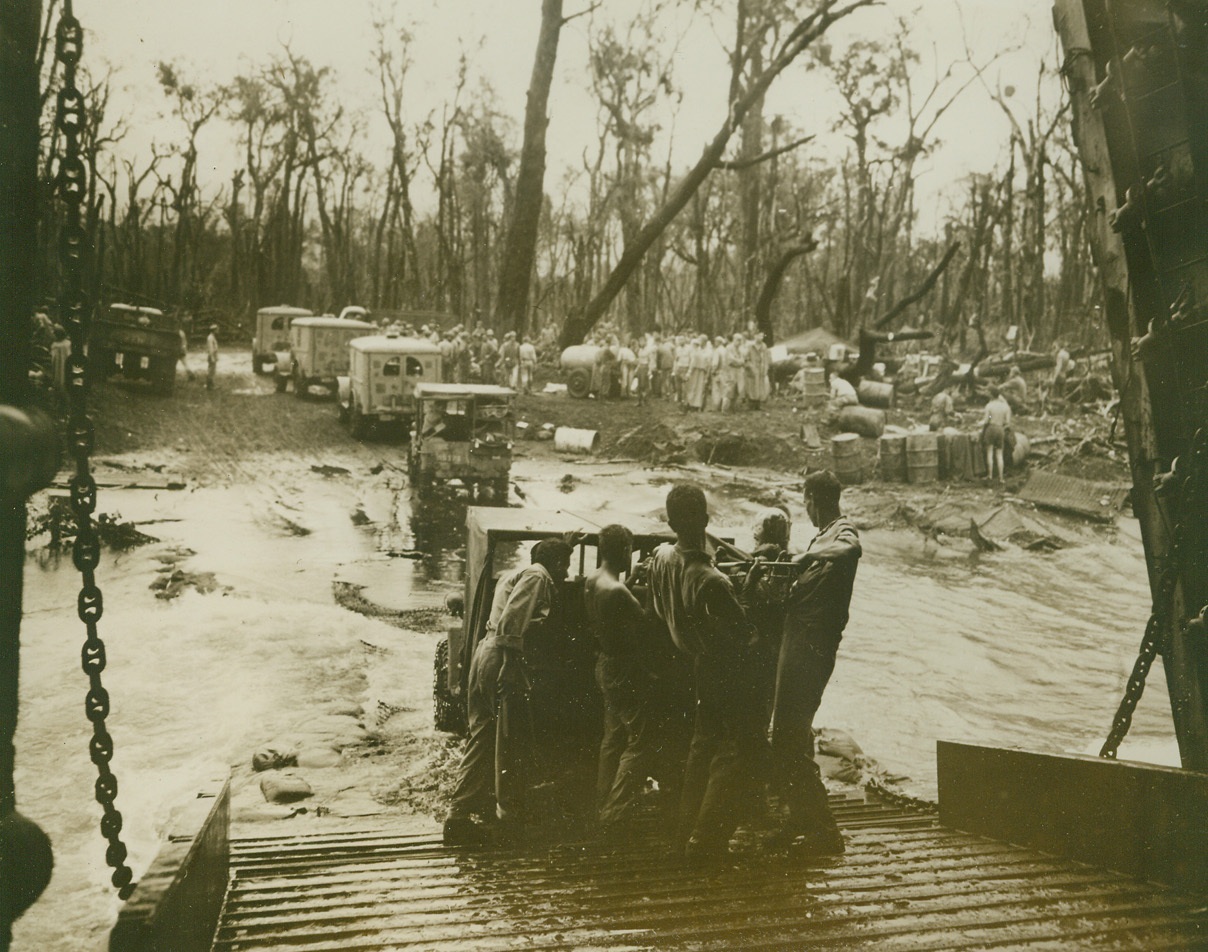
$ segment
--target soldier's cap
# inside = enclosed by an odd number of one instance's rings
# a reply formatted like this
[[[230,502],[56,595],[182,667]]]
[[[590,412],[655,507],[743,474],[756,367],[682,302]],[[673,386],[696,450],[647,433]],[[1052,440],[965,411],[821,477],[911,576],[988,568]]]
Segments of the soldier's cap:
[[[214,324],[210,324],[209,329],[210,331],[214,332],[218,330],[218,325]]]

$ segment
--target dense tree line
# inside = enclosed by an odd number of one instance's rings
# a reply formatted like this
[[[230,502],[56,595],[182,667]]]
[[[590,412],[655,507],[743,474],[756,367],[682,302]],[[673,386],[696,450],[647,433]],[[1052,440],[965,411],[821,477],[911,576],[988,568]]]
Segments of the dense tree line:
[[[923,70],[904,21],[892,40],[861,39],[833,49],[826,31],[841,18],[857,25],[868,0],[733,0],[648,0],[640,15],[623,24],[544,0],[526,116],[505,114],[489,87],[475,79],[464,55],[443,105],[424,113],[411,98],[412,51],[424,38],[393,22],[378,22],[373,57],[379,101],[350,104],[338,99],[332,75],[286,46],[265,63],[223,82],[202,82],[176,63],[160,63],[157,80],[174,131],[151,150],[132,155],[114,76],[90,62],[86,148],[92,175],[88,206],[97,298],[174,307],[236,325],[262,305],[288,303],[329,311],[354,302],[378,310],[421,309],[503,329],[557,327],[569,343],[603,317],[633,333],[655,330],[721,333],[753,323],[775,338],[819,324],[850,338],[912,291],[955,243],[959,246],[933,292],[899,319],[932,330],[950,347],[970,347],[970,328],[993,333],[1014,324],[1031,347],[1093,333],[1094,284],[1085,237],[1088,210],[1062,107],[1024,103],[985,82],[986,64],[968,60]],[[675,116],[686,91],[676,73],[674,44],[661,40],[689,9],[728,39],[729,101],[716,103],[720,125],[694,166],[678,167],[671,157]],[[950,185],[945,212],[919,215],[918,171],[938,145],[936,126],[959,96],[983,95],[1009,120],[1001,167]],[[552,181],[545,174],[545,140],[556,138],[560,116],[546,113],[555,64],[584,81],[597,106],[596,135],[571,173]],[[841,109],[825,127],[800,128],[767,107],[770,88],[808,74],[825,81]],[[588,62],[556,60],[560,24],[583,15]],[[44,66],[46,178],[53,174],[53,65]],[[43,259],[52,262],[56,230],[47,189]],[[389,129],[387,149],[368,152],[370,122]],[[202,182],[199,168],[234,168],[224,184]],[[229,141],[239,154],[203,155],[201,142]]]

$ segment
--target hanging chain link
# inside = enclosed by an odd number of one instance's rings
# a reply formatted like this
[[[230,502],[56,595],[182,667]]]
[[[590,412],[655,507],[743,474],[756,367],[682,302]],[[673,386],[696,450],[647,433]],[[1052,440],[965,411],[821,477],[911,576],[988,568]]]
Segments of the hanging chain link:
[[[63,68],[63,82],[56,101],[55,131],[62,138],[54,187],[65,207],[59,234],[59,255],[61,267],[61,309],[72,342],[68,364],[69,417],[68,436],[76,473],[71,481],[71,502],[78,528],[72,558],[83,579],[78,598],[78,615],[88,631],[81,653],[82,669],[89,679],[84,711],[93,728],[89,754],[98,771],[94,797],[104,810],[99,829],[108,842],[106,861],[114,870],[111,880],[123,900],[133,893],[133,872],[126,863],[127,849],[121,839],[122,817],[115,804],[119,783],[109,767],[113,754],[113,741],[105,725],[111,702],[100,677],[106,666],[105,646],[96,629],[103,612],[103,597],[94,575],[100,559],[100,539],[92,518],[96,505],[97,485],[90,471],[89,458],[94,446],[94,431],[86,406],[87,383],[85,349],[92,310],[84,290],[83,275],[86,234],[80,209],[87,192],[87,170],[81,157],[80,139],[85,121],[84,99],[76,85],[76,73],[83,49],[83,29],[73,14],[72,0],[66,0],[56,31],[55,56]]]
[[[1169,552],[1158,564],[1159,590],[1128,683],[1107,738],[1100,751],[1100,758],[1116,759],[1119,746],[1130,728],[1134,711],[1144,691],[1148,674],[1163,643],[1172,629],[1173,597],[1187,542],[1184,516],[1202,511],[1199,507],[1208,501],[1208,427],[1196,432],[1184,461],[1179,462],[1181,485],[1178,502],[1179,518],[1174,525]]]

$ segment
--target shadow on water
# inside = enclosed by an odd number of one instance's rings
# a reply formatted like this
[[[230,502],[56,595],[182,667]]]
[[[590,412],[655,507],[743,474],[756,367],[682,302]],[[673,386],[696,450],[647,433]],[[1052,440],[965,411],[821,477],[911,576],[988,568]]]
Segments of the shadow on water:
[[[421,496],[412,496],[411,503],[410,526],[415,551],[420,553],[421,577],[428,583],[458,583],[464,581],[465,574],[466,520],[468,507],[472,505],[484,505],[459,492],[433,490]]]

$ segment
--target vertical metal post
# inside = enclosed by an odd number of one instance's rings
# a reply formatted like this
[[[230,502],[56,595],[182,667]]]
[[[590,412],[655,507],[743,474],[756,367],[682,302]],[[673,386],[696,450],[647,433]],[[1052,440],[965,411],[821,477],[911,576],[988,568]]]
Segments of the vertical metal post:
[[[0,407],[23,407],[28,403],[31,321],[36,295],[39,116],[38,76],[36,52],[41,18],[41,0],[0,0]],[[0,490],[0,950],[9,947],[11,922],[39,895],[49,876],[49,843],[40,830],[17,814],[14,780],[14,737],[18,714],[19,649],[26,515],[24,492],[14,491],[27,481],[8,479],[20,470],[20,461],[12,458],[15,448],[6,448]]]

